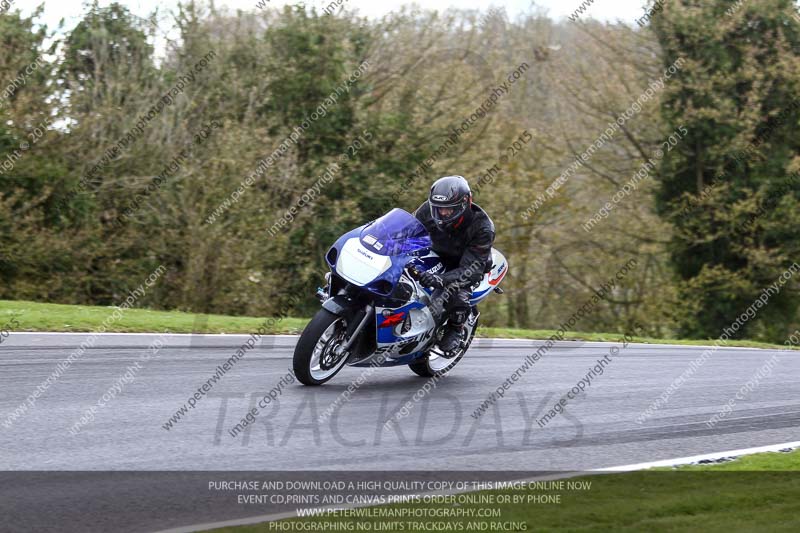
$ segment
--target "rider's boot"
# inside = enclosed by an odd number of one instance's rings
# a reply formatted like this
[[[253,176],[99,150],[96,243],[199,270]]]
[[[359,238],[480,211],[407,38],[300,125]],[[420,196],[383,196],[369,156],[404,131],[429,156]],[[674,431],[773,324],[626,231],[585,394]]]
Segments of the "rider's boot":
[[[449,320],[441,340],[438,347],[444,352],[444,357],[449,358],[455,356],[462,342],[465,329],[464,325],[466,321],[466,312],[460,310],[453,313]]]

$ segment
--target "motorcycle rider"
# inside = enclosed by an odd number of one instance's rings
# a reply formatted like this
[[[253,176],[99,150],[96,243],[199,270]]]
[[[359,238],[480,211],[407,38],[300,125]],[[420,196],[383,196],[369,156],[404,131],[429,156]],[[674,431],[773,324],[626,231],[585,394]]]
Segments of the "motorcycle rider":
[[[445,267],[444,272],[434,273],[427,271],[419,275],[422,285],[436,289],[431,296],[434,312],[442,323],[446,315],[448,323],[444,334],[439,344],[441,350],[452,357],[462,341],[465,323],[470,312],[470,300],[473,286],[480,282],[484,275],[491,267],[491,251],[495,236],[494,224],[485,211],[473,202],[471,190],[467,180],[461,176],[445,176],[433,183],[427,200],[415,211],[415,216],[424,226],[430,235],[433,249],[440,257]]]

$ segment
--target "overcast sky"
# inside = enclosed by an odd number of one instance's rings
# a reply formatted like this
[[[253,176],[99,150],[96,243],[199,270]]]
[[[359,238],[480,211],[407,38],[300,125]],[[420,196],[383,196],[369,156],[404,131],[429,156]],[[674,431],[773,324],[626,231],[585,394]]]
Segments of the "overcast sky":
[[[590,16],[598,19],[612,21],[621,20],[630,24],[642,15],[645,0],[595,0],[582,16]],[[427,8],[440,10],[453,6],[464,8],[485,9],[490,6],[504,7],[510,16],[529,9],[531,5],[530,0],[504,0],[500,1],[472,0],[425,0],[417,3]],[[79,19],[87,0],[44,0],[45,10],[44,21],[53,29],[61,18],[65,19],[67,29],[71,28]],[[344,0],[344,5],[351,9],[355,9],[362,15],[377,17],[394,10],[404,4],[411,3],[406,0]],[[556,19],[569,16],[584,0],[536,0],[535,5],[546,10],[551,17]],[[134,14],[141,16],[147,15],[158,6],[161,10],[173,8],[178,0],[121,0],[120,3],[129,7]],[[235,9],[254,10],[259,0],[216,0],[214,4]],[[13,7],[21,9],[27,15],[43,0],[16,0]],[[304,3],[297,0],[269,0],[269,6],[278,6],[287,4]],[[321,9],[333,0],[306,0],[305,5],[313,5]],[[100,5],[108,5],[112,0],[101,0]]]

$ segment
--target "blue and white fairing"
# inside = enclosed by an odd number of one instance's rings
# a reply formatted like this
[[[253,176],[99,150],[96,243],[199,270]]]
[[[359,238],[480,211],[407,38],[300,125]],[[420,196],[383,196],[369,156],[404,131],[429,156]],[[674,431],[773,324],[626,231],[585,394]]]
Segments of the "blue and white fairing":
[[[327,261],[333,272],[345,280],[381,296],[387,296],[391,294],[408,262],[431,248],[430,238],[424,227],[413,215],[399,208],[395,208],[384,216],[349,232],[338,239],[326,256]]]
[[[431,250],[431,241],[426,229],[413,215],[397,207],[380,218],[353,230],[340,237],[326,255],[326,261],[337,276],[382,298],[387,306],[392,301],[384,299],[391,295],[399,283],[407,285],[406,293],[412,296],[405,301],[393,301],[394,307],[375,306],[375,321],[377,349],[373,355],[358,362],[354,366],[366,366],[379,355],[388,356],[383,366],[406,364],[424,354],[436,329],[435,321],[427,304],[431,290],[422,287],[405,273],[404,268],[411,263],[421,270],[436,272],[443,271],[444,266],[437,254]],[[473,292],[470,303],[475,306],[495,288],[507,272],[506,260],[499,251],[492,249],[493,266]]]

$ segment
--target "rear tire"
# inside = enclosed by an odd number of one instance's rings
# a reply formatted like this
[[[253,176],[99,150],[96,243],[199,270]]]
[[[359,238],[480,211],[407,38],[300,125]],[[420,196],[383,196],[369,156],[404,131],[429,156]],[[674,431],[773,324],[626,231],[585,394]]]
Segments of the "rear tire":
[[[438,347],[431,348],[426,355],[413,362],[408,365],[411,370],[419,376],[429,378],[441,376],[450,371],[463,357],[470,346],[478,326],[477,319],[469,337],[466,341],[462,342],[462,347],[459,354],[452,358],[448,359],[441,357]]]
[[[293,369],[296,377],[302,384],[310,386],[317,386],[326,382],[335,376],[345,364],[348,354],[343,355],[340,359],[336,359],[332,352],[336,347],[343,343],[346,332],[346,327],[343,317],[322,308],[312,319],[303,331],[295,348],[293,359]]]

